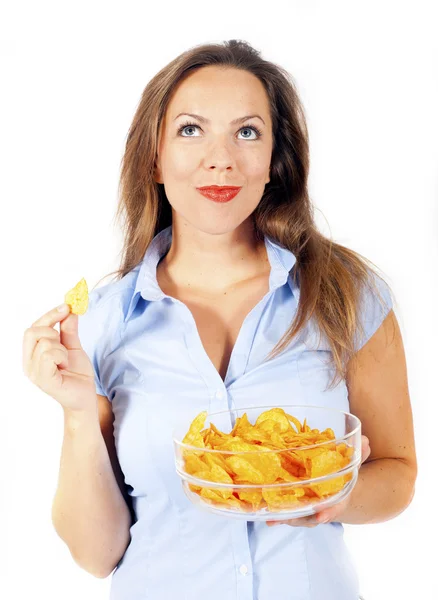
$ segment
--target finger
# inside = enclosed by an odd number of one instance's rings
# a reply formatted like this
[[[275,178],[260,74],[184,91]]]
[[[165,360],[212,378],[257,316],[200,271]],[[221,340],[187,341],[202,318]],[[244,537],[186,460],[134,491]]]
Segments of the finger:
[[[59,332],[52,328],[47,326],[34,326],[24,331],[22,350],[22,356],[23,370],[27,376],[30,371],[31,365],[35,349],[39,341],[45,338],[56,341],[60,340]]]
[[[45,338],[42,338],[38,343],[35,349],[33,356],[32,362],[34,366],[37,369],[42,356],[46,353],[55,351],[62,353],[63,358],[62,361],[64,368],[67,364],[68,356],[68,352],[66,348],[59,342]],[[60,356],[57,353],[56,356]],[[55,356],[55,354],[52,355]]]
[[[362,436],[361,455],[361,464],[366,461],[369,456],[371,452],[369,443],[369,439],[365,436]]]
[[[336,521],[343,513],[348,506],[352,497],[348,496],[342,500],[331,507],[325,508],[316,514],[316,521],[319,523],[326,523],[330,521]]]
[[[269,526],[272,526],[282,524],[286,524],[297,527],[315,527],[318,523],[316,519],[315,515],[310,515],[310,516],[299,518],[287,520],[273,521],[268,521],[265,523]]]
[[[68,349],[80,349],[81,345],[78,333],[78,314],[70,313],[60,324],[60,340],[63,345]]]
[[[32,326],[46,326],[53,327],[57,323],[63,320],[70,312],[70,307],[64,303],[63,307],[64,307],[62,311],[58,311],[58,308],[56,307],[52,309],[43,315],[32,324]]]
[[[50,328],[55,332],[54,325],[58,322],[62,321],[70,312],[70,308],[66,303],[62,305],[62,310],[58,310],[59,307],[55,307],[43,315],[32,324],[25,332],[23,340],[23,369],[26,375],[28,376],[33,352],[39,338],[35,334],[39,327]],[[46,337],[50,337],[53,334],[46,334]]]
[[[58,369],[58,365],[62,362],[65,357],[65,353],[58,349],[45,351],[42,355],[38,367],[41,380],[50,383],[54,384],[58,383],[58,380],[62,379],[62,376]],[[50,389],[44,390],[50,392]]]
[[[337,511],[333,510],[327,509],[325,511],[321,512],[316,515],[316,522],[319,524],[324,524],[329,522],[336,518],[337,515]]]
[[[368,448],[365,452],[362,457],[361,464],[362,464],[367,461],[371,453],[371,451],[369,447]]]
[[[317,525],[318,523],[315,515],[311,515],[309,516],[297,519],[293,519],[292,522],[293,526],[306,527],[313,527]]]

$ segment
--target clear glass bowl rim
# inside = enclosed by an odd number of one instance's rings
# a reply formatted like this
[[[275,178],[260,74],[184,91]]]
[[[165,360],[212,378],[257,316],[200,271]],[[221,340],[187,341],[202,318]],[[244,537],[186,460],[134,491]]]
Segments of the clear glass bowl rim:
[[[354,436],[361,429],[361,423],[358,417],[351,413],[334,408],[314,405],[284,405],[277,407],[271,405],[269,406],[256,406],[230,409],[207,414],[206,419],[211,419],[212,416],[239,411],[244,412],[252,410],[259,410],[266,409],[291,407],[322,410],[352,417],[356,424],[353,430],[342,437],[324,441],[317,444],[295,447],[267,450],[263,451],[264,454],[297,451],[308,450],[314,448],[336,443],[341,443],[347,438]],[[234,451],[206,448],[202,448],[184,443],[176,438],[175,435],[180,426],[176,426],[173,431],[172,437],[174,444],[186,449],[194,451],[236,455],[253,455],[260,454],[261,450],[247,451]]]

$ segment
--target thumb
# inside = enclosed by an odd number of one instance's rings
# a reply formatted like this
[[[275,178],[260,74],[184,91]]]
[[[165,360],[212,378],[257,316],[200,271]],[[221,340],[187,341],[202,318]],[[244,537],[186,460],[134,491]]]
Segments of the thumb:
[[[367,460],[370,455],[371,451],[369,443],[369,439],[365,436],[362,435],[362,450],[361,455],[362,453],[361,460],[361,464]]]
[[[78,333],[78,315],[70,312],[68,316],[60,322],[60,342],[68,349],[74,349],[81,348],[81,345]]]

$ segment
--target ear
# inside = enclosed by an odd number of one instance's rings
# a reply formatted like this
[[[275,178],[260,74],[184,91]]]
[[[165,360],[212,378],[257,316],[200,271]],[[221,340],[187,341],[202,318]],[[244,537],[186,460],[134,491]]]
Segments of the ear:
[[[157,158],[154,163],[154,173],[153,178],[156,183],[164,183],[162,178],[161,171],[160,167],[157,164]]]

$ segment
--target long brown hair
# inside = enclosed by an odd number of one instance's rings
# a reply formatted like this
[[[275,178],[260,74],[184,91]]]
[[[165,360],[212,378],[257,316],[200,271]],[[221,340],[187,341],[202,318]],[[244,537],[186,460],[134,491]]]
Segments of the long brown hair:
[[[230,40],[220,44],[205,44],[193,47],[173,60],[153,77],[144,90],[128,133],[124,154],[122,158],[118,205],[115,218],[122,221],[124,236],[120,269],[108,274],[116,274],[116,279],[121,279],[141,262],[148,247],[156,234],[172,224],[172,212],[162,184],[156,183],[154,177],[159,129],[171,95],[177,85],[189,74],[200,68],[211,65],[245,70],[255,75],[264,86],[269,98],[274,140],[269,182],[253,215],[256,234],[263,240],[266,235],[295,254],[296,262],[290,274],[299,287],[300,297],[297,312],[290,327],[267,358],[273,358],[282,352],[313,317],[320,333],[326,336],[331,350],[335,374],[330,384],[331,388],[346,378],[348,361],[356,354],[355,339],[358,330],[363,336],[363,325],[359,317],[361,295],[367,288],[385,304],[374,281],[374,276],[381,277],[371,265],[376,265],[358,253],[330,240],[317,230],[307,187],[309,168],[309,144],[304,109],[299,98],[293,78],[281,67],[260,57],[260,53],[244,41]]]

